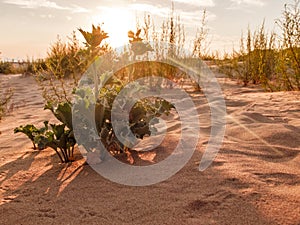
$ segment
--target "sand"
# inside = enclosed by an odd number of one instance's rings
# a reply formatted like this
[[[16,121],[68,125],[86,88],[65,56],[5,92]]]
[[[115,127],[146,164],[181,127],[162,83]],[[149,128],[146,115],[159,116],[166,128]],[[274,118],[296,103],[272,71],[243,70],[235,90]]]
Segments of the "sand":
[[[54,120],[50,112],[42,110],[44,103],[41,94],[41,90],[32,78],[18,75],[0,75],[3,85],[14,88],[14,95],[9,113],[0,123],[0,224],[161,224],[289,224],[300,225],[300,94],[296,92],[265,93],[257,87],[240,87],[233,81],[222,77],[218,78],[224,93],[228,112],[226,134],[220,151],[212,165],[202,173],[198,171],[199,162],[206,146],[210,131],[209,114],[209,107],[203,95],[194,97],[200,117],[202,134],[197,148],[191,160],[181,171],[166,181],[146,187],[133,187],[117,184],[105,179],[92,169],[78,151],[76,155],[77,161],[71,164],[60,164],[53,150],[47,149],[40,151],[33,150],[30,141],[22,134],[13,135],[13,128],[23,124],[32,123],[39,125],[45,120]],[[141,160],[134,156],[137,164],[146,161],[154,163],[171,151],[179,136],[173,132],[152,155],[144,155]],[[178,128],[174,122],[174,131]]]

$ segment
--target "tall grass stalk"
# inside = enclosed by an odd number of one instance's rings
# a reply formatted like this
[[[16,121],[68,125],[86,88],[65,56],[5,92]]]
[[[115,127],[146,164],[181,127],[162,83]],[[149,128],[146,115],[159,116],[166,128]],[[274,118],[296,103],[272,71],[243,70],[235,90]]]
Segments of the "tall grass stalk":
[[[246,86],[250,83],[255,84],[259,84],[268,91],[285,91],[300,90],[300,7],[299,9],[300,0],[294,0],[294,4],[285,5],[281,18],[276,21],[276,23],[282,31],[282,35],[279,35],[274,32],[267,32],[265,28],[265,20],[258,29],[253,32],[248,28],[246,37],[241,37],[240,49],[233,53],[230,60],[227,59],[220,63],[221,72],[225,72],[231,77],[242,81],[243,85]]]

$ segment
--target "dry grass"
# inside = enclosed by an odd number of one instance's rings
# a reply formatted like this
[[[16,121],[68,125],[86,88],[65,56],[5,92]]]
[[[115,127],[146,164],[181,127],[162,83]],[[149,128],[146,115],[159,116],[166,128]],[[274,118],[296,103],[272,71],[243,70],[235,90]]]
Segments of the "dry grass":
[[[224,60],[219,61],[220,70],[231,78],[235,78],[242,82],[245,87],[251,82],[254,84],[261,84],[267,91],[287,91],[300,90],[300,15],[299,0],[295,0],[293,4],[285,5],[281,18],[276,21],[276,23],[281,30],[282,34],[277,34],[273,32],[267,32],[263,21],[262,26],[253,32],[248,28],[246,37],[242,36],[239,50],[234,52],[231,56]]]

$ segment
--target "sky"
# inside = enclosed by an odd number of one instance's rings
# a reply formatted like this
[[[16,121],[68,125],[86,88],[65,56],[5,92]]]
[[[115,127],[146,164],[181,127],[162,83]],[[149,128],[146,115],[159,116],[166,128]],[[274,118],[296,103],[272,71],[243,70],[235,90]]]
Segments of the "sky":
[[[58,34],[64,42],[75,30],[80,41],[83,41],[77,29],[91,30],[91,24],[102,24],[103,29],[108,32],[110,37],[107,41],[114,47],[118,47],[128,42],[127,34],[128,30],[136,30],[136,18],[142,18],[145,14],[150,14],[154,21],[157,28],[161,27],[162,22],[167,19],[170,14],[172,0],[90,0],[86,1],[72,0],[0,0],[0,25],[1,29],[0,38],[0,59],[5,60],[12,59],[17,60],[42,58],[46,56],[50,46],[57,40]],[[282,10],[285,3],[292,3],[292,0],[177,0],[173,0],[176,15],[180,15],[181,21],[185,27],[187,42],[191,44],[195,34],[201,23],[202,13],[205,8],[208,14],[207,18],[210,37],[210,48],[222,52],[232,50],[233,46],[238,47],[238,45],[242,32],[246,32],[248,25],[252,30],[259,27],[265,18],[266,29],[270,31],[276,28],[275,20],[281,17]]]

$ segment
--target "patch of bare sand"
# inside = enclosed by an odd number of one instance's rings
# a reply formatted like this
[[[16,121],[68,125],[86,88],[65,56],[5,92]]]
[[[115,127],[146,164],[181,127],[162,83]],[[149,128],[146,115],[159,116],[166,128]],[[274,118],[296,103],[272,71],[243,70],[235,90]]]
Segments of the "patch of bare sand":
[[[103,178],[89,167],[78,152],[76,156],[78,160],[72,164],[66,165],[59,164],[59,160],[52,150],[37,151],[31,150],[31,144],[26,137],[21,134],[13,135],[13,129],[21,124],[30,123],[38,124],[52,117],[49,112],[43,110],[43,101],[38,87],[32,78],[8,76],[7,84],[15,88],[14,103],[16,107],[13,112],[0,122],[0,166],[0,191],[1,195],[0,216],[0,224],[198,224],[300,224],[300,102],[299,93],[265,93],[253,87],[243,89],[227,79],[220,78],[228,110],[227,127],[223,145],[213,164],[204,172],[198,172],[199,162],[208,140],[210,129],[208,105],[203,95],[195,98],[200,115],[201,129],[202,135],[196,152],[188,164],[173,177],[161,183],[147,187],[129,187],[113,183]],[[174,122],[171,135],[166,138],[158,149],[138,158],[138,152],[132,152],[136,164],[151,163],[159,161],[172,152],[172,148],[178,141],[179,134],[175,131],[180,128]]]

